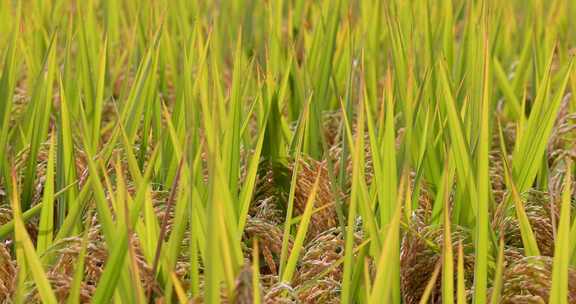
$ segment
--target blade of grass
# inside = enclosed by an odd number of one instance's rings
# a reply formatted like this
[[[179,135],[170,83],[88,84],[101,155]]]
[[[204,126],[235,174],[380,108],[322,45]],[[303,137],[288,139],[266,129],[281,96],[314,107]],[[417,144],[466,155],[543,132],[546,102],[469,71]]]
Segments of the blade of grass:
[[[519,148],[514,151],[513,158],[515,160],[512,168],[514,180],[517,186],[519,194],[525,192],[532,184],[537,174],[542,163],[541,160],[545,152],[546,145],[559,109],[564,93],[573,65],[573,60],[571,60],[563,76],[561,76],[562,81],[558,87],[555,96],[550,100],[549,98],[552,57],[550,56],[544,77],[540,82],[540,86],[533,105],[530,116],[525,127],[522,132],[522,136],[517,144]]]
[[[287,260],[285,268],[281,278],[282,282],[290,283],[291,282],[296,269],[297,263],[304,244],[305,239],[307,234],[309,225],[312,215],[314,204],[318,190],[319,181],[320,181],[321,172],[318,170],[315,181],[313,185],[309,196],[307,200],[305,209],[302,216],[302,219],[299,225],[290,254]]]
[[[445,304],[449,304],[454,303],[454,263],[452,243],[450,213],[449,197],[447,195],[444,200],[444,205],[443,212],[444,216],[443,227],[443,250],[442,255],[443,259],[442,266],[442,302]],[[447,189],[452,186],[449,182],[444,184]]]
[[[184,304],[189,303],[186,294],[182,285],[176,274],[173,271],[171,274],[171,279],[175,288],[178,300],[180,304]]]
[[[502,157],[501,157],[504,168],[504,175],[506,183],[511,192],[512,199],[514,203],[516,212],[516,216],[519,222],[519,226],[524,250],[526,256],[539,256],[540,252],[538,247],[538,243],[535,236],[523,203],[517,188],[511,177],[511,173],[507,158],[507,153],[503,137],[501,125],[499,125],[500,148]]]
[[[16,173],[13,170],[12,175],[12,198],[11,202],[14,216],[15,234],[15,240],[23,250],[23,254],[29,267],[27,268],[31,273],[38,290],[38,292],[43,303],[54,304],[58,303],[56,297],[48,279],[46,273],[38,256],[24,224],[22,217],[18,190],[17,185]],[[24,275],[24,272],[19,274]]]
[[[437,263],[431,276],[422,294],[422,296],[419,302],[421,304],[425,304],[429,303],[429,300],[435,287],[436,287],[436,283],[440,272],[442,268],[442,264],[441,263]]]
[[[502,295],[503,280],[504,264],[504,257],[505,259],[504,252],[505,246],[503,237],[500,237],[498,258],[496,266],[496,270],[494,276],[493,285],[493,289],[491,294],[490,303],[495,304],[499,303]],[[460,303],[465,303],[464,301]]]
[[[350,147],[353,147],[352,156],[352,163],[353,169],[351,191],[350,199],[348,208],[347,227],[345,231],[344,265],[343,270],[341,302],[345,303],[349,302],[353,295],[352,294],[351,286],[354,262],[353,260],[354,235],[354,227],[356,223],[358,203],[361,199],[359,193],[359,181],[362,177],[360,174],[362,165],[361,161],[363,150],[363,132],[364,114],[363,103],[360,107],[359,119],[360,133],[357,134],[355,144],[351,144],[353,142],[351,129],[346,117],[347,116],[345,112],[343,112],[344,120],[344,129],[345,127],[347,137],[350,143]]]
[[[22,191],[22,210],[25,211],[31,206],[34,192],[34,186],[37,174],[37,157],[42,143],[48,131],[50,116],[52,109],[52,103],[54,82],[54,78],[56,70],[56,37],[52,37],[44,65],[47,72],[38,74],[32,97],[28,110],[33,112],[33,123],[29,124],[30,128],[30,151],[28,156]]]
[[[75,157],[73,133],[71,119],[71,114],[69,109],[67,93],[61,76],[59,77],[60,97],[60,109],[59,122],[60,132],[58,132],[58,145],[57,172],[56,176],[58,189],[63,189],[65,185],[73,185],[66,191],[66,195],[58,200],[57,213],[57,226],[62,227],[67,214],[76,214],[78,208],[76,200],[78,196],[78,189],[76,184],[72,184],[78,182],[77,177]]]
[[[92,128],[92,145],[93,149],[97,149],[100,140],[101,124],[102,111],[104,103],[104,96],[106,69],[107,55],[108,43],[108,39],[105,39],[100,51],[99,60],[96,88],[96,94],[94,102],[94,109],[92,121],[93,121]]]
[[[401,214],[401,197],[399,196],[397,200],[397,207],[391,221],[387,227],[385,227],[386,235],[380,257],[378,259],[376,274],[369,300],[370,303],[386,303],[391,301],[392,295],[392,273],[388,268],[388,263],[392,258],[395,255],[394,250],[396,246],[395,244],[399,241],[399,234]],[[403,193],[404,177],[400,182],[399,193]]]
[[[42,210],[40,216],[39,230],[37,242],[37,253],[40,255],[46,251],[51,245],[53,240],[54,222],[54,169],[55,147],[55,136],[53,131],[50,138],[50,145],[48,155],[48,159],[46,171],[46,175],[43,198],[42,205]]]
[[[566,175],[564,179],[564,185],[561,202],[560,220],[558,225],[557,236],[555,242],[555,248],[553,261],[552,282],[549,302],[551,303],[568,304],[568,285],[569,281],[568,276],[570,260],[570,234],[570,216],[572,188],[572,179],[571,175],[572,169],[572,165],[570,160],[567,165]]]
[[[4,60],[2,75],[0,79],[0,159],[0,177],[4,176],[6,184],[8,181],[8,174],[4,173],[9,169],[5,167],[7,162],[5,158],[5,151],[8,140],[8,134],[10,127],[10,118],[12,110],[14,97],[14,91],[16,83],[16,47],[18,36],[18,31],[14,31],[12,35],[10,43],[8,45]],[[16,20],[20,20],[20,10],[18,10],[18,15]]]
[[[93,298],[93,303],[108,303],[111,299],[115,291],[124,269],[124,264],[127,257],[128,245],[128,231],[120,228],[119,235],[113,234],[107,239],[111,251],[108,259],[95,291]],[[123,224],[132,231],[144,203],[144,197],[149,188],[147,182],[152,172],[155,156],[159,149],[155,149],[151,157],[151,161],[147,168],[143,178],[138,185],[136,195],[128,215],[127,222]],[[103,212],[97,208],[97,212]],[[98,185],[99,181],[95,183]]]
[[[474,284],[474,303],[487,303],[488,261],[490,257],[490,229],[489,216],[490,194],[491,189],[489,171],[489,152],[491,143],[490,128],[490,59],[488,43],[488,37],[486,32],[486,25],[483,24],[484,35],[483,62],[483,73],[480,122],[480,131],[478,153],[477,176],[478,202],[476,221],[476,258]]]
[[[461,240],[458,244],[458,249],[457,272],[457,296],[456,303],[461,304],[467,304],[466,295],[465,277],[464,258],[464,254],[462,242]]]
[[[75,267],[74,275],[72,281],[67,302],[69,304],[75,304],[80,303],[80,299],[82,283],[84,277],[85,263],[87,253],[87,249],[89,242],[89,226],[84,232],[81,248],[76,260]]]
[[[279,267],[279,273],[280,277],[283,277],[284,270],[287,262],[288,256],[289,237],[291,232],[291,228],[290,223],[292,220],[294,204],[296,185],[299,170],[301,153],[304,142],[305,130],[308,126],[309,114],[308,108],[311,102],[308,102],[300,118],[300,125],[296,140],[297,144],[295,154],[294,165],[290,184],[290,188],[286,212],[286,216],[283,234],[281,253]]]
[[[254,255],[253,253],[252,267],[251,272],[252,270],[252,281],[253,299],[252,297],[253,304],[261,304],[260,285],[260,273],[259,252],[259,248],[258,239],[254,239],[253,244],[253,249]]]

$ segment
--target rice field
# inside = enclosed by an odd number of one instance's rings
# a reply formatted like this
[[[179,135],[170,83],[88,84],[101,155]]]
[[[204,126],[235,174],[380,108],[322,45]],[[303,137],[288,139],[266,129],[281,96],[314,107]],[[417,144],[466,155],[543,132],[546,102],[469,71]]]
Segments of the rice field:
[[[576,101],[572,95],[576,88],[576,2],[569,0],[90,0],[4,0],[0,2],[0,303],[301,303],[484,304],[576,303]]]

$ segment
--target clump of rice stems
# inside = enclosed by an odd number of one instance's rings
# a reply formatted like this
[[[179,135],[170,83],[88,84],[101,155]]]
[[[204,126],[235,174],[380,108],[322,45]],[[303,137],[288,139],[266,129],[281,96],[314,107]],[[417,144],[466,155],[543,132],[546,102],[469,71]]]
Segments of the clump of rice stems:
[[[500,303],[512,304],[529,303],[545,303],[549,300],[552,281],[552,258],[548,257],[526,257],[509,266],[504,273],[502,295]],[[576,302],[576,271],[571,266],[568,273],[568,303],[572,303]]]

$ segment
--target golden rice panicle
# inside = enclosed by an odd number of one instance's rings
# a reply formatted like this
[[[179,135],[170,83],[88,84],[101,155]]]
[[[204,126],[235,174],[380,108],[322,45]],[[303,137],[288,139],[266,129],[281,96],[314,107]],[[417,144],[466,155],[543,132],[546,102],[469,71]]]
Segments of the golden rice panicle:
[[[10,300],[15,289],[16,284],[17,270],[17,266],[15,262],[12,258],[8,248],[4,243],[0,243],[0,302],[6,302]]]
[[[500,303],[504,304],[537,303],[547,303],[550,296],[550,292],[552,281],[552,258],[548,257],[526,257],[509,266],[504,273],[503,282],[502,298]],[[568,303],[576,303],[576,270],[570,267],[568,275]]]
[[[316,196],[316,202],[314,203],[315,211],[312,217],[309,229],[308,228],[307,239],[309,240],[321,233],[337,225],[337,220],[335,203],[336,203],[332,190],[331,183],[326,162],[320,162],[309,158],[305,158],[300,161],[298,169],[298,175],[296,183],[294,206],[295,215],[299,215],[303,214],[309,196],[310,196],[316,176],[319,172],[320,176],[320,180]],[[292,164],[291,169],[294,170],[294,164]]]
[[[524,204],[528,218],[538,244],[541,254],[545,256],[553,256],[554,252],[554,228],[559,218],[559,206],[553,200],[548,193],[535,190],[531,190],[524,195],[525,199]],[[502,226],[495,226],[503,229],[505,242],[507,247],[523,248],[523,245],[518,220],[512,211],[503,211],[503,217],[496,221]]]
[[[279,262],[282,246],[282,242],[283,232],[281,228],[275,224],[262,219],[249,217],[244,232],[245,242],[255,238],[258,239],[260,251],[258,254],[263,258],[263,264],[267,267],[261,273],[277,275],[278,274]],[[289,248],[291,248],[292,241],[290,238],[289,243]],[[249,248],[250,256],[254,254]]]
[[[427,286],[438,263],[442,263],[442,256],[441,247],[443,243],[443,231],[441,227],[436,227],[428,226],[420,222],[416,223],[409,227],[401,243],[401,254],[400,258],[401,266],[400,270],[401,278],[401,286],[402,296],[406,304],[419,303],[426,287]],[[451,240],[455,249],[459,242],[462,242],[464,250],[465,283],[468,293],[473,284],[474,261],[473,247],[470,237],[466,231],[460,227],[453,227]],[[432,291],[430,301],[432,303],[442,303],[442,287],[441,280],[437,279]],[[457,262],[457,254],[454,257],[454,266]]]

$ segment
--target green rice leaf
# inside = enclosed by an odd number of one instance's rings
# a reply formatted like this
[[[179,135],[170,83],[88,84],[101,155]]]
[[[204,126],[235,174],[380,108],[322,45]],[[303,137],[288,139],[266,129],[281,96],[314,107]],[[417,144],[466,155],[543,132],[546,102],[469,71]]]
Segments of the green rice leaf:
[[[318,190],[318,187],[320,179],[320,172],[318,172],[314,183],[311,190],[308,198],[306,204],[294,241],[289,257],[288,257],[284,271],[282,274],[281,281],[289,283],[291,282],[297,266],[298,259],[302,250],[303,246],[308,230],[309,225],[312,215],[312,213]]]
[[[26,269],[31,273],[38,290],[38,292],[43,303],[58,303],[58,302],[46,275],[44,268],[37,254],[33,244],[29,236],[23,221],[22,216],[19,197],[19,192],[17,186],[17,182],[15,172],[12,172],[12,205],[14,218],[15,232],[15,241],[20,244],[24,256],[28,267]],[[19,275],[26,275],[22,271]]]
[[[42,210],[40,215],[39,232],[37,243],[37,251],[40,255],[48,249],[52,243],[53,239],[54,223],[54,179],[55,145],[55,136],[52,132],[50,139],[50,145],[47,165],[43,199],[42,204]]]
[[[549,302],[563,304],[568,302],[568,286],[569,282],[568,275],[570,260],[570,247],[569,243],[570,239],[570,217],[572,186],[572,179],[571,175],[572,169],[572,165],[569,161],[567,165],[568,170],[564,179],[564,186],[562,194],[560,217],[558,228],[557,237],[555,241],[555,249],[553,261],[552,282]]]

